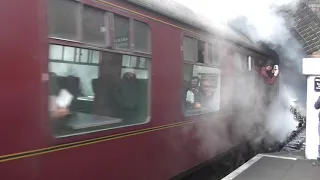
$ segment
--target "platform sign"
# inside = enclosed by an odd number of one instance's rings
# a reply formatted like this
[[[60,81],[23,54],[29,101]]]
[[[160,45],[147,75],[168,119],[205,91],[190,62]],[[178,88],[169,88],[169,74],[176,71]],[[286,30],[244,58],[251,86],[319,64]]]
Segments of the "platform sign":
[[[315,77],[314,82],[314,88],[315,92],[320,92],[320,77]]]

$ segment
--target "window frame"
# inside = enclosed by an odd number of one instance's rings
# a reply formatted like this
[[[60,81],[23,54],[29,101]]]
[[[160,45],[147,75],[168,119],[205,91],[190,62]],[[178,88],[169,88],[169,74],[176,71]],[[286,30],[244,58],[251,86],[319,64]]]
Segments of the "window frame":
[[[142,20],[144,19],[131,18],[132,20],[132,32],[131,30],[132,34],[132,51],[137,53],[148,54],[152,54],[152,28],[148,22],[149,21]],[[148,46],[149,52],[144,51],[140,51],[136,49],[135,48],[135,38],[136,38],[134,34],[135,32],[134,25],[135,21],[139,21],[137,22],[143,23],[148,26],[150,37],[149,35],[148,42]]]
[[[248,69],[248,58],[249,54],[247,52],[239,50],[240,49],[236,49],[234,53],[233,58],[234,72],[238,74],[248,73],[246,72],[250,71]],[[239,61],[236,60],[236,56],[239,56],[240,57]]]
[[[252,71],[253,59],[251,55],[248,55],[247,58],[248,71]]]
[[[111,19],[111,27],[113,32],[112,35],[110,42],[111,40],[111,48],[115,50],[126,51],[132,51],[133,34],[132,31],[132,18],[118,14],[112,13],[111,17],[112,21]],[[128,31],[129,31],[128,48],[120,48],[116,47],[116,43],[114,43],[115,37],[115,16],[120,16],[120,17],[128,19],[129,25]]]
[[[204,63],[196,63],[188,61],[183,61],[182,63],[183,69],[184,69],[184,65],[186,64],[194,66],[202,66],[204,67],[218,69],[216,70],[220,71],[219,76],[220,89],[219,91],[220,95],[219,93],[220,98],[219,103],[219,110],[215,111],[216,110],[211,110],[205,109],[203,110],[202,108],[194,114],[187,114],[187,111],[185,111],[184,103],[184,99],[183,98],[182,105],[182,113],[184,117],[184,118],[188,118],[195,117],[201,115],[213,113],[217,114],[220,113],[221,109],[221,78],[222,74],[221,67],[216,65],[208,65]],[[182,71],[183,89],[184,87],[184,70]]]
[[[76,12],[75,12],[77,15],[75,21],[76,19],[76,32],[75,39],[70,39],[58,37],[52,36],[50,34],[50,21],[48,16],[47,20],[48,24],[47,23],[48,29],[48,38],[64,40],[67,40],[73,42],[79,42],[81,41],[82,29],[81,25],[82,21],[82,20],[81,16],[82,18],[83,2],[80,0],[68,0],[66,1],[71,1],[78,4],[78,6]],[[49,3],[47,3],[47,12],[49,12]],[[51,0],[53,1],[55,0]]]
[[[152,63],[152,59],[151,55],[141,54],[136,53],[128,51],[120,51],[98,47],[89,46],[84,43],[75,42],[71,42],[67,40],[53,39],[49,39],[48,44],[48,60],[47,65],[48,67],[50,62],[56,62],[74,64],[100,66],[102,56],[100,56],[100,60],[98,64],[79,63],[74,61],[52,60],[49,59],[49,48],[51,44],[54,45],[66,46],[69,47],[86,49],[99,51],[101,55],[103,52],[116,53],[123,55],[135,56],[149,59],[148,71],[147,100],[147,105],[146,109],[147,115],[145,119],[144,119],[142,123],[129,124],[121,126],[112,127],[98,128],[94,130],[87,131],[56,136],[55,134],[51,133],[50,134],[54,141],[61,141],[61,143],[65,143],[65,139],[74,138],[84,139],[83,136],[87,135],[88,136],[95,136],[100,133],[112,134],[115,131],[121,131],[125,132],[128,131],[128,128],[140,129],[141,127],[151,123],[152,119]],[[48,74],[50,69],[47,68],[46,76],[50,76]],[[49,104],[49,100],[46,100],[47,104]],[[45,91],[48,93],[50,91]],[[100,74],[100,71],[97,72]],[[47,96],[49,97],[49,93]],[[91,138],[84,138],[89,139]]]
[[[205,43],[207,44],[207,62],[205,63],[209,64],[213,64],[213,43],[209,41],[210,42]],[[210,44],[211,46],[211,60],[209,56],[210,54]]]
[[[110,47],[110,18],[109,14],[110,12],[104,9],[103,9],[91,4],[85,3],[83,1],[79,0],[67,0],[70,1],[77,2],[79,7],[78,6],[77,13],[78,15],[76,19],[76,39],[58,38],[60,37],[51,36],[49,32],[48,34],[48,38],[53,39],[67,41],[72,42],[76,42],[80,43],[89,44],[95,46],[107,48]],[[88,6],[94,9],[98,9],[102,11],[104,11],[104,25],[107,26],[106,31],[104,34],[105,36],[104,44],[98,44],[90,42],[85,42],[83,39],[83,18],[84,6]],[[49,21],[48,24],[49,26]]]
[[[182,65],[183,69],[185,64],[201,66],[212,68],[214,68],[220,71],[219,77],[220,87],[220,91],[219,97],[220,95],[219,107],[219,111],[209,110],[202,111],[204,110],[199,110],[199,112],[194,114],[186,114],[187,111],[185,111],[184,103],[184,99],[182,99],[182,102],[181,111],[183,115],[184,119],[187,119],[199,116],[206,114],[214,113],[215,114],[219,114],[221,111],[221,84],[222,74],[220,59],[218,64],[209,64],[208,61],[208,46],[209,42],[219,42],[216,40],[212,40],[212,38],[207,38],[203,36],[198,35],[187,32],[182,32],[181,35],[180,39],[181,49],[181,53],[180,53],[182,61]],[[192,38],[196,40],[196,61],[185,60],[184,57],[184,37],[187,37],[185,36]],[[199,40],[204,42],[205,44],[204,58],[204,62],[199,64],[198,59],[198,42]],[[181,88],[184,88],[184,69],[182,72],[182,81],[183,87]],[[221,58],[219,55],[219,59]],[[228,46],[227,44],[224,45]],[[208,39],[210,40],[205,40]],[[182,96],[183,98],[183,93]]]
[[[220,65],[221,61],[221,58],[223,53],[219,52],[220,51],[215,51],[213,50],[215,47],[219,49],[220,48],[220,44],[221,44],[223,43],[218,40],[214,39],[210,39],[206,42],[207,56],[205,63],[209,65]],[[209,58],[209,48],[210,46],[208,45],[212,45],[212,50],[211,48],[212,54],[212,59]],[[215,62],[214,56],[215,58],[215,52],[218,52],[217,57],[218,58]]]
[[[210,38],[206,38],[206,37],[193,34],[187,32],[183,32],[181,36],[182,46],[181,44],[182,50],[182,56],[183,61],[185,61],[193,63],[197,63],[201,64],[203,63],[198,62],[198,51],[199,43],[197,42],[201,41],[204,42],[204,60],[203,64],[214,67],[220,66],[221,60],[221,55],[219,52],[218,57],[218,59],[216,63],[214,63],[214,59],[213,58],[211,63],[209,60],[209,44],[213,45],[212,46],[212,58],[214,57],[214,53],[213,48],[220,43],[219,40]],[[184,59],[184,51],[183,42],[185,37],[187,37],[192,38],[196,40],[196,57],[195,61],[192,61]],[[208,39],[210,40],[205,40]]]
[[[152,27],[150,24],[150,20],[144,17],[138,16],[132,13],[122,10],[113,8],[109,6],[105,6],[101,7],[97,2],[90,2],[79,0],[68,0],[73,1],[79,3],[78,14],[76,21],[77,28],[77,32],[76,39],[72,39],[62,38],[51,36],[48,32],[48,38],[51,40],[55,40],[59,41],[59,40],[67,42],[79,44],[88,45],[88,47],[94,47],[108,49],[121,53],[128,52],[133,53],[137,53],[141,56],[150,55],[152,54]],[[97,44],[89,42],[85,42],[83,39],[83,24],[82,26],[84,6],[87,6],[101,10],[105,12],[105,20],[104,22],[107,27],[106,29],[105,36],[104,44]],[[118,15],[129,19],[129,49],[121,48],[116,48],[113,42],[115,34],[114,23],[114,15]],[[134,24],[133,24],[135,20],[144,23],[148,26],[150,31],[149,46],[150,52],[141,51],[135,50],[134,45]]]
[[[81,22],[80,21],[79,28],[81,32],[79,36],[80,36],[80,41],[85,43],[94,45],[102,47],[110,47],[111,45],[111,35],[110,28],[111,30],[110,24],[111,18],[110,14],[112,14],[108,11],[89,4],[84,3],[82,2],[80,15],[78,15],[82,18],[79,18]],[[104,25],[106,26],[106,30],[104,34],[104,44],[100,44],[89,42],[84,41],[83,34],[83,18],[85,6],[95,9],[99,9],[100,11],[104,11]]]
[[[197,44],[197,63],[204,64],[206,64],[208,61],[208,56],[207,58],[208,54],[208,47],[207,43],[208,45],[207,41],[206,41],[201,38],[197,39],[196,38]],[[202,42],[204,46],[203,49],[204,47],[203,58],[203,63],[199,62],[199,53],[198,55],[199,47],[199,41],[200,41]]]
[[[199,36],[197,35],[192,34],[187,32],[183,32],[181,35],[181,42],[182,56],[182,60],[185,61],[193,63],[197,63],[198,61],[198,54],[197,56],[198,48],[198,40],[201,40]],[[186,37],[193,38],[196,42],[196,49],[195,54],[196,52],[195,56],[195,58],[196,56],[195,61],[188,60],[184,59],[184,50],[185,52],[184,43],[184,38]]]
[[[65,63],[70,64],[86,65],[95,66],[99,66],[101,59],[101,53],[99,57],[99,61],[98,63],[82,62],[77,62],[76,60],[76,56],[74,56],[74,60],[72,61],[68,61],[64,60],[64,57],[65,47],[69,47],[77,49],[77,48],[80,49],[84,49],[94,51],[98,51],[100,53],[103,51],[94,49],[85,47],[78,46],[80,47],[70,45],[62,44],[52,43],[48,43],[49,47],[49,52],[50,50],[50,45],[53,45],[62,46],[62,56],[61,60],[56,59],[52,59],[48,58],[49,62]],[[76,52],[77,51],[73,52],[76,53]],[[88,55],[89,57],[89,54]]]

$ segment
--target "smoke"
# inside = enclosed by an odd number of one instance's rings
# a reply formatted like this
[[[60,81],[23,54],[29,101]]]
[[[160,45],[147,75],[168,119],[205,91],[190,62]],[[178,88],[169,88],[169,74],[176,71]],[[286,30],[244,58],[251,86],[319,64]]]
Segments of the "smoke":
[[[222,136],[229,136],[229,144],[238,143],[244,139],[255,140],[267,137],[271,141],[283,141],[291,131],[295,129],[297,124],[289,110],[290,106],[294,104],[303,114],[305,110],[306,86],[306,79],[301,73],[301,61],[305,54],[301,46],[292,35],[290,30],[292,22],[291,17],[279,10],[282,10],[294,12],[298,6],[300,0],[230,0],[226,1],[218,0],[175,0],[175,2],[182,4],[193,10],[205,24],[211,24],[214,26],[221,23],[229,26],[246,35],[253,43],[260,44],[261,42],[265,43],[279,55],[280,62],[279,63],[281,73],[280,78],[279,94],[273,94],[270,108],[266,108],[264,104],[264,90],[255,88],[264,85],[260,84],[257,87],[257,83],[263,83],[261,79],[257,80],[248,81],[248,78],[260,77],[253,73],[245,76],[237,75],[232,79],[242,83],[237,85],[238,96],[234,99],[235,105],[233,111],[237,113],[232,122],[226,120],[220,122],[219,127],[214,129],[227,129],[226,124],[231,122],[234,135],[226,134]],[[209,125],[199,130],[199,135],[203,138],[219,139],[216,134],[209,133]],[[205,144],[206,148],[218,146]],[[223,91],[222,96],[227,95]]]

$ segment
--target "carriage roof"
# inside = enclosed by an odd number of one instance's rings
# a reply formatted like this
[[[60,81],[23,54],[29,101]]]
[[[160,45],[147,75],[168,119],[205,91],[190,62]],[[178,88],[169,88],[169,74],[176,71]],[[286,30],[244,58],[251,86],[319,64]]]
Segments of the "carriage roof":
[[[261,52],[266,53],[265,49],[256,44],[248,39],[247,37],[231,28],[227,26],[220,23],[213,23],[210,21],[206,21],[204,16],[202,17],[189,8],[179,3],[172,0],[127,0],[127,1],[139,6],[158,13],[165,16],[181,22],[186,24],[209,32],[215,35],[222,37],[227,40],[240,44],[245,47]]]

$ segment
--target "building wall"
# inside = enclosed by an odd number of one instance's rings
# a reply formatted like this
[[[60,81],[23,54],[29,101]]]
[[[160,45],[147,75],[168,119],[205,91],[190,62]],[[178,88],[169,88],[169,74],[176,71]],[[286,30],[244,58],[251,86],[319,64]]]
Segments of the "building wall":
[[[320,16],[320,0],[307,0],[307,2],[309,6],[313,11],[314,12],[316,13],[319,18]]]
[[[313,12],[309,6],[304,3],[301,3],[298,7],[296,11],[293,12],[292,17],[293,17],[292,32],[293,36],[299,41],[301,45],[304,49],[306,53],[306,54],[310,55],[320,49],[320,18]]]

